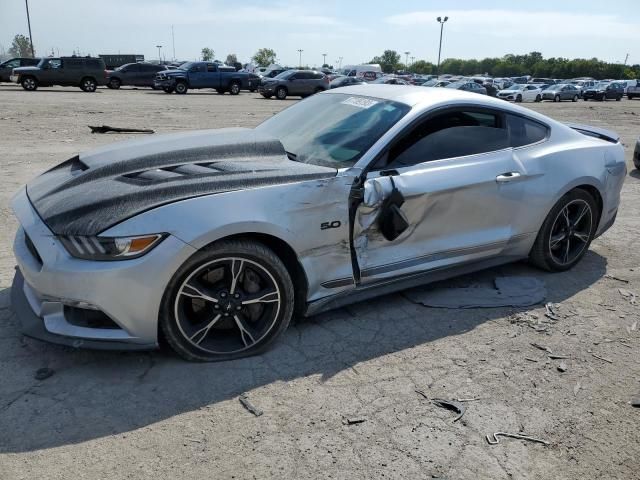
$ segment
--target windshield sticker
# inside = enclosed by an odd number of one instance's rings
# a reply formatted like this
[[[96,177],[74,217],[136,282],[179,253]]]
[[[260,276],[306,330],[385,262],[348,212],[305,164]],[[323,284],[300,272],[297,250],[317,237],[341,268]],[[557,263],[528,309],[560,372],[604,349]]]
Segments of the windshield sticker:
[[[341,102],[342,104],[349,105],[360,108],[365,109],[370,108],[379,103],[378,101],[369,98],[359,97],[349,97],[349,98]]]

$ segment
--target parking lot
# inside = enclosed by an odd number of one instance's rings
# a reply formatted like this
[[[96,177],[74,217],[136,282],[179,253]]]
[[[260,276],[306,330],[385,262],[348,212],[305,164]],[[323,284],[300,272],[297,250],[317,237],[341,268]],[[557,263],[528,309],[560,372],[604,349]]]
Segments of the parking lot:
[[[266,100],[257,94],[221,95],[204,90],[174,96],[148,89],[99,90],[88,94],[76,88],[43,88],[29,93],[14,85],[0,84],[0,144],[2,172],[0,183],[0,478],[177,478],[369,479],[373,478],[510,479],[634,479],[640,470],[640,410],[631,406],[631,397],[640,396],[640,309],[632,293],[640,294],[640,176],[631,163],[632,150],[640,131],[640,100],[598,102],[528,103],[523,105],[562,121],[590,124],[619,132],[626,149],[628,173],[616,225],[592,244],[590,252],[576,268],[563,274],[548,274],[519,263],[440,283],[438,287],[490,285],[496,276],[529,275],[545,281],[548,301],[559,305],[547,317],[544,303],[530,308],[436,309],[416,304],[400,293],[295,322],[273,349],[260,356],[226,363],[190,364],[167,352],[128,353],[84,351],[47,344],[21,336],[9,299],[14,267],[11,245],[17,224],[9,207],[11,195],[34,176],[86,149],[137,136],[133,134],[91,134],[88,125],[151,129],[157,133],[227,127],[251,127],[298,100]],[[455,413],[432,404],[432,398],[463,399],[467,413],[454,424]],[[549,445],[507,438],[492,446],[484,436],[497,432],[521,433],[547,441]],[[238,400],[242,392],[264,414],[253,416]],[[36,381],[34,373],[43,366],[54,370],[51,377]]]

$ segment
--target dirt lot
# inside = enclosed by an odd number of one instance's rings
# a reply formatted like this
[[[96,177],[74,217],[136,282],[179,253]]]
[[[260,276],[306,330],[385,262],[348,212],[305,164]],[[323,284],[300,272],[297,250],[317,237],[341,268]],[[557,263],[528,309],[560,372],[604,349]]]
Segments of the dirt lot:
[[[0,144],[2,172],[0,194],[0,478],[153,478],[366,479],[376,478],[511,479],[640,479],[640,411],[629,404],[632,395],[640,395],[640,308],[621,296],[620,288],[640,293],[640,252],[636,246],[640,227],[640,174],[631,170],[631,149],[640,130],[640,101],[527,105],[558,119],[598,125],[618,131],[625,142],[630,173],[625,182],[622,206],[615,227],[596,241],[578,268],[563,274],[548,275],[520,263],[445,283],[452,286],[491,282],[499,274],[532,275],[547,282],[548,301],[560,304],[557,321],[546,318],[544,304],[517,312],[507,308],[459,310],[431,309],[415,304],[398,294],[297,322],[269,353],[256,358],[217,364],[189,364],[168,353],[110,353],[72,350],[21,337],[8,299],[14,266],[11,245],[16,226],[8,205],[11,195],[33,176],[81,151],[129,136],[90,134],[87,124],[153,128],[159,132],[232,126],[252,126],[292,102],[269,100],[247,93],[235,98],[202,92],[179,96],[144,90],[105,90],[89,95],[77,89],[52,88],[30,93],[6,84],[0,87]],[[453,424],[454,413],[435,406],[415,390],[431,398],[473,398],[462,420]],[[496,431],[525,433],[550,442],[549,446],[509,438],[490,446],[484,436]],[[565,373],[556,370],[561,360],[549,360],[546,352],[533,347],[532,342],[548,347],[555,354],[567,355]],[[237,400],[244,391],[264,413],[253,417]],[[34,372],[44,366],[56,372],[45,381],[34,380]],[[359,417],[366,421],[345,426],[343,419]]]

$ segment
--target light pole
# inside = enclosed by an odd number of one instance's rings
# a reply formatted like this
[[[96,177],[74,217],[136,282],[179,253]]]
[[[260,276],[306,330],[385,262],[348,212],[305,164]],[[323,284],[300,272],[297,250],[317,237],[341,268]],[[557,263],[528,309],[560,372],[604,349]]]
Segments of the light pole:
[[[32,58],[35,58],[35,54],[33,44],[31,29],[30,22],[29,8],[28,4],[28,0],[25,0],[27,18],[28,22],[29,37],[32,56]]]
[[[323,58],[323,66],[326,65],[326,60],[327,54],[325,53],[322,54]]]
[[[339,56],[339,69],[341,69],[343,59],[342,55],[340,58]]]
[[[415,62],[415,58],[413,55],[411,58],[411,64],[412,68]]]
[[[405,70],[408,70],[409,55],[410,53],[409,51],[405,51],[406,58],[405,65]]]
[[[301,61],[303,49],[298,49],[299,55],[299,68],[302,68],[302,59]]]
[[[439,70],[441,55],[442,40],[444,23],[449,19],[446,15],[443,20],[442,17],[437,17],[437,20],[441,27],[440,34],[439,50],[436,74],[439,75]]]
[[[158,52],[159,64],[163,63],[162,62],[161,55],[161,51],[162,45],[156,45],[156,48],[158,48]]]

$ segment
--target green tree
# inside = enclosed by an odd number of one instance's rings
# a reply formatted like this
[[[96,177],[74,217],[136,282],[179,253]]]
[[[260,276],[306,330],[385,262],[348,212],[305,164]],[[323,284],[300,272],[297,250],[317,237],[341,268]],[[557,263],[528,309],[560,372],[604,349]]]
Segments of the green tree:
[[[399,68],[400,62],[400,54],[393,50],[385,50],[382,56],[376,56],[369,62],[375,64],[380,64],[381,67],[384,73],[392,73]]]
[[[232,65],[238,62],[237,55],[235,54],[228,54],[226,58],[226,62],[224,62],[228,65]]]
[[[259,66],[263,67],[267,67],[271,64],[276,63],[276,53],[273,49],[267,48],[261,48],[256,52],[252,58],[252,61]]]
[[[201,52],[201,56],[203,61],[211,61],[214,59],[215,53],[211,48],[206,47],[204,48],[203,48]]]
[[[27,37],[21,34],[17,34],[14,38],[11,46],[8,51],[9,55],[16,57],[24,57],[31,58],[32,56],[31,46],[29,37]]]

